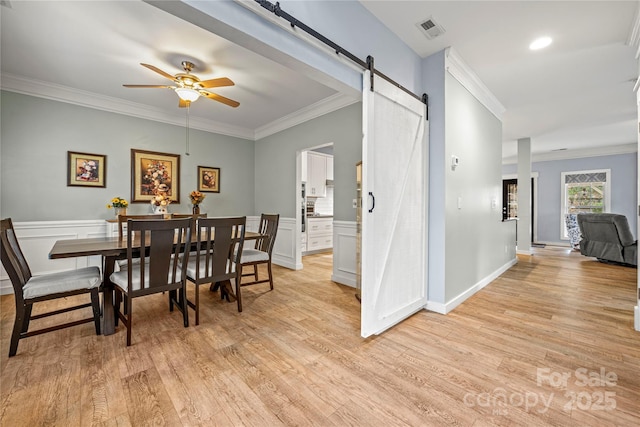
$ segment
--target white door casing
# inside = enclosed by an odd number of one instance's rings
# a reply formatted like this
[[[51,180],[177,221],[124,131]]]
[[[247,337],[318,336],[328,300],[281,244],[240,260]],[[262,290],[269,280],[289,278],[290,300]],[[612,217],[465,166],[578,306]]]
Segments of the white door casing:
[[[361,335],[365,337],[382,332],[426,306],[427,302],[427,211],[428,189],[427,181],[428,129],[425,104],[379,77],[375,76],[373,93],[369,89],[370,78],[368,69],[364,74],[363,103],[363,188],[362,249],[362,291]]]

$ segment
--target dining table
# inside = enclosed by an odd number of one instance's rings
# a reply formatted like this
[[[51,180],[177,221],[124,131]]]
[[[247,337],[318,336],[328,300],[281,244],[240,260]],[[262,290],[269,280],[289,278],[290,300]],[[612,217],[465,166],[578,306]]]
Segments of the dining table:
[[[127,253],[127,239],[111,236],[89,238],[56,240],[49,254],[49,259],[56,259],[102,255],[103,285],[103,326],[102,330],[104,335],[110,335],[115,333],[115,311],[113,301],[114,286],[110,279],[111,274],[115,271],[116,260],[126,259]],[[236,296],[229,283],[211,285],[211,291],[220,288],[222,295],[227,297],[228,302],[235,301]],[[245,241],[258,239],[264,235],[255,232],[245,231]],[[197,236],[192,237],[192,251],[196,248]],[[137,246],[142,249],[142,245],[138,241]],[[148,247],[148,241],[144,247]]]

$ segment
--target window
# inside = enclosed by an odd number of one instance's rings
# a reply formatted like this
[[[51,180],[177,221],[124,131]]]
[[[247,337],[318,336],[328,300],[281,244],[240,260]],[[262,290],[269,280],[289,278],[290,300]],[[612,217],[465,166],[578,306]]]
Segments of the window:
[[[572,213],[597,213],[610,212],[610,169],[602,170],[563,172],[561,175],[562,191],[561,222],[561,235],[562,239],[568,239],[565,221],[565,215]]]

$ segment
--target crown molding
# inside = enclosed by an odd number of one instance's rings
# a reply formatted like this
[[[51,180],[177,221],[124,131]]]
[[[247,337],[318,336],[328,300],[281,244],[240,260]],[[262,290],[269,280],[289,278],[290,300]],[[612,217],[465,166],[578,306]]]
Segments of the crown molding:
[[[184,119],[150,106],[47,82],[40,81],[4,73],[1,77],[0,89],[37,97],[134,117],[156,121],[183,127],[185,123]],[[195,129],[254,141],[355,103],[360,100],[340,93],[331,96],[254,130],[196,117],[190,117],[189,128]]]
[[[563,160],[592,157],[597,157],[624,154],[635,153],[638,151],[638,143],[629,143],[631,144],[626,144],[598,147],[570,150],[555,151],[542,153],[532,153],[532,163],[535,162]],[[516,164],[518,161],[516,156],[514,156],[502,159],[502,165],[511,164]]]
[[[255,141],[305,122],[337,110],[360,101],[360,99],[355,99],[349,96],[339,93],[333,95],[274,121],[264,126],[260,127],[255,130]]]
[[[636,49],[636,59],[640,58],[640,2],[637,2],[636,9],[632,25],[627,38],[627,45]]]
[[[480,79],[472,69],[466,64],[462,58],[453,48],[450,47],[445,49],[445,69],[457,80],[494,115],[501,121],[503,121],[503,116],[506,110],[505,108]]]
[[[2,73],[0,88],[9,91],[95,109],[120,114],[181,126],[185,126],[185,120],[156,108],[141,104],[56,84],[26,78],[10,74]],[[246,139],[254,140],[254,134],[253,130],[195,117],[190,117],[189,128]]]

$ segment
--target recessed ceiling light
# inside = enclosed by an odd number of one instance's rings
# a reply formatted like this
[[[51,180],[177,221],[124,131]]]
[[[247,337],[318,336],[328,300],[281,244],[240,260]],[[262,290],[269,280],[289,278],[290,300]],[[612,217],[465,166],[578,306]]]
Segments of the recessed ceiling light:
[[[548,46],[552,43],[552,39],[549,37],[540,37],[532,42],[529,46],[530,50],[538,50],[544,48]]]

